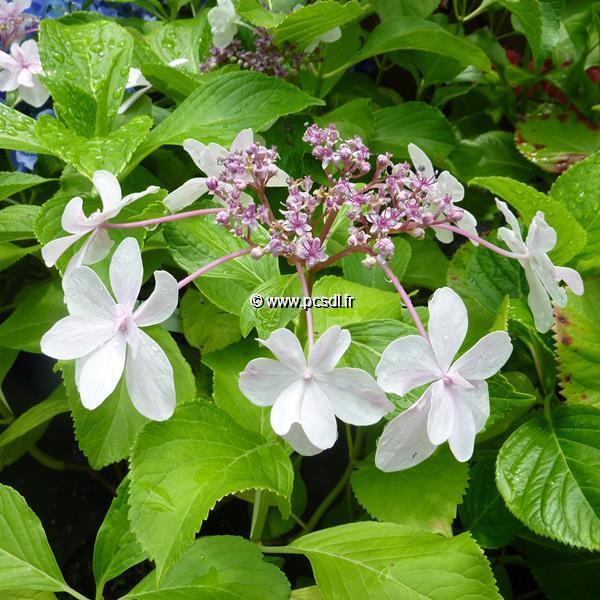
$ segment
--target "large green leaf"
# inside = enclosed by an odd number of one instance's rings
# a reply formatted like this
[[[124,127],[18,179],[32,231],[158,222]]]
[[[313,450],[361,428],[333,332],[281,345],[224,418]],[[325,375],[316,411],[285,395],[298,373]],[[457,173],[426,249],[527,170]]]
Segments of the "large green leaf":
[[[497,463],[496,477],[498,488],[511,512],[531,529],[537,533],[569,545],[600,551],[600,437],[598,433],[600,426],[600,410],[590,407],[578,406],[558,407],[550,414],[540,415],[524,424],[511,435],[501,448]]]
[[[352,475],[351,482],[354,493],[360,504],[376,519],[443,534],[448,536],[452,535],[451,525],[456,515],[457,506],[460,502],[466,488],[468,479],[468,465],[455,460],[447,447],[441,447],[434,455],[424,462],[410,469],[393,473],[384,473],[375,466],[373,454],[366,458]]]
[[[412,0],[374,0],[373,3],[381,19],[385,20],[394,18],[399,14],[406,16],[412,16],[424,18],[430,15],[439,5],[438,0],[421,0],[417,3]]]
[[[50,329],[55,322],[66,315],[66,308],[63,302],[63,294],[60,283],[56,280],[24,290],[18,298],[18,306],[14,311],[0,326],[0,346],[36,353],[40,352],[39,342],[43,334]]]
[[[71,363],[61,363],[61,367],[75,426],[75,434],[80,447],[93,468],[97,469],[126,458],[130,455],[134,440],[141,429],[148,420],[135,410],[127,391],[125,377],[122,377],[115,390],[99,407],[91,411],[83,407],[75,383],[75,364]],[[158,327],[144,329],[163,349],[173,368],[177,401],[178,405],[195,400],[195,383],[190,367],[182,355],[176,343],[167,331]]]
[[[427,532],[422,532],[400,525],[388,523],[363,522],[330,528],[303,536],[290,545],[289,549],[306,555],[310,560],[317,583],[324,600],[380,600],[384,598],[401,598],[405,600],[461,600],[468,597],[500,600],[489,565],[481,550],[467,533],[450,538]]]
[[[35,221],[40,211],[40,207],[35,205],[13,205],[0,210],[0,241],[10,241],[30,239],[35,238],[34,231],[34,227]],[[8,195],[13,192],[9,192]]]
[[[330,0],[320,0],[322,1],[304,6],[286,16],[272,31],[277,42],[290,42],[303,51],[316,38],[324,34],[333,28],[342,26],[359,18],[364,12],[357,0],[351,0],[343,4]]]
[[[4,104],[0,104],[0,147],[5,149],[18,150],[37,153],[50,153],[45,146],[37,137],[34,129],[35,125],[35,120]]]
[[[438,164],[449,155],[456,144],[456,137],[449,122],[440,110],[422,102],[407,102],[399,105],[375,111],[375,127],[372,143],[372,149],[376,152],[391,152],[398,158],[408,158],[407,145],[413,142],[428,154],[433,162]]]
[[[122,599],[125,600],[172,600],[176,598],[187,598],[197,600],[216,600],[220,598],[231,600],[288,600],[290,592],[289,583],[283,573],[275,566],[264,561],[261,553],[257,546],[242,538],[231,536],[216,536],[197,539],[187,549],[183,555],[170,569],[161,583],[157,581],[156,572],[152,572],[139,584]]]
[[[268,357],[272,356],[266,348],[257,345],[254,341],[246,340],[230,346],[222,350],[203,355],[201,361],[213,371],[213,395],[216,405],[227,413],[241,426],[251,431],[258,432],[270,441],[277,438],[270,425],[270,407],[259,407],[250,402],[241,392],[238,385],[239,375],[245,368],[250,360],[260,357]]]
[[[600,409],[600,379],[598,375],[598,365],[600,361],[600,313],[598,309],[598,295],[600,291],[600,279],[596,277],[585,279],[585,295],[578,297],[569,292],[567,306],[563,308],[556,308],[555,336],[559,379],[563,395],[569,403],[578,403],[589,404]]]
[[[69,410],[64,387],[60,385],[47,399],[34,406],[22,414],[5,429],[0,435],[0,468],[12,463],[29,450],[32,445],[36,443],[43,434],[48,423],[56,416]]]
[[[116,497],[112,502],[101,526],[98,531],[94,547],[93,560],[93,571],[97,588],[102,589],[106,582],[116,577],[131,567],[143,561],[147,557],[132,531],[128,517],[129,507],[128,503],[129,495],[129,479],[125,478],[118,488]]]
[[[68,591],[69,587],[64,580],[48,542],[41,523],[20,494],[12,488],[0,484],[0,590],[24,589],[46,591]]]
[[[558,202],[532,187],[525,184],[506,177],[479,177],[470,181],[471,184],[483,187],[515,207],[529,224],[538,211],[542,211],[548,224],[556,230],[558,238],[556,246],[550,253],[552,260],[560,265],[565,264],[575,256],[586,244],[586,233],[568,209]]]
[[[146,116],[135,117],[106,137],[95,137],[88,139],[67,128],[59,121],[49,116],[43,116],[36,123],[35,130],[39,139],[43,141],[52,152],[67,163],[74,166],[79,172],[91,178],[95,171],[105,169],[117,176],[125,169],[137,148],[146,136],[152,124],[151,118]]]
[[[136,154],[136,162],[164,144],[181,144],[186,138],[195,138],[205,142],[212,141],[228,143],[244,128],[259,130],[265,128],[280,116],[301,111],[308,106],[322,103],[298,88],[278,78],[269,77],[257,72],[239,71],[212,77],[209,82],[197,89],[151,132]]]
[[[587,243],[578,256],[578,269],[584,269],[589,266],[600,267],[600,205],[600,196],[598,192],[598,181],[600,181],[600,151],[592,156],[571,167],[554,182],[549,195],[552,199],[566,207],[587,233]]]
[[[246,255],[229,261],[207,272],[193,282],[213,304],[228,312],[239,315],[251,292],[259,285],[279,274],[277,258],[267,254],[257,261]],[[190,274],[207,263],[243,248],[248,245],[215,223],[214,218],[209,216],[190,219],[168,224],[163,230],[167,244],[176,262]],[[264,232],[259,231],[257,235],[264,241]]]
[[[242,428],[225,413],[211,403],[199,402],[179,408],[170,420],[162,423],[148,423],[138,438],[131,459],[131,475],[130,516],[134,530],[143,548],[157,564],[157,580],[161,581],[168,567],[174,563],[193,540],[197,530],[217,501],[229,494],[250,489],[268,490],[276,495],[282,512],[288,514],[293,478],[292,464],[281,446],[278,442],[268,442],[260,435]]]
[[[121,102],[128,76],[133,44],[131,36],[116,23],[104,20],[82,25],[68,26],[50,18],[41,22],[39,37],[40,52],[45,73],[43,80],[52,95],[55,109],[59,117],[73,130],[84,137],[108,135],[110,121],[116,114]]]
[[[19,192],[52,180],[31,173],[13,172],[0,172],[0,199],[4,199]],[[14,206],[8,208],[15,208]],[[29,208],[36,208],[27,206]]]

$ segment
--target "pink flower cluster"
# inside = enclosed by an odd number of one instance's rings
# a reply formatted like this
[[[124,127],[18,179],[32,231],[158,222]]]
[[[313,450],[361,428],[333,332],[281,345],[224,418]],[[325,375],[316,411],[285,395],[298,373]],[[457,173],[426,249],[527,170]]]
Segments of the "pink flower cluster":
[[[33,15],[29,14],[23,14],[31,5],[30,0],[16,0],[12,2],[4,1],[0,3],[0,46],[6,49],[10,48],[13,43],[17,43],[21,41],[29,34],[37,30],[39,19]]]

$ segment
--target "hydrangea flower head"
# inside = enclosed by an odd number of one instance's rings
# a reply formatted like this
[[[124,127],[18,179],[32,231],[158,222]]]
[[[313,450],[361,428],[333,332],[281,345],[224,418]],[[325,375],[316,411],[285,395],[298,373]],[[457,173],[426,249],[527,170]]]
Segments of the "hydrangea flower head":
[[[284,328],[276,330],[265,340],[259,340],[275,355],[276,359],[258,358],[251,361],[240,375],[239,388],[249,400],[259,406],[272,406],[270,422],[274,431],[283,437],[299,453],[309,457],[333,446],[337,438],[336,416],[344,422],[355,425],[369,425],[375,423],[394,407],[372,377],[363,370],[354,368],[335,368],[350,345],[351,337],[348,331],[334,325],[321,335],[306,358],[298,338],[289,330]]]
[[[56,323],[41,339],[41,352],[60,360],[76,359],[76,383],[83,405],[91,410],[99,406],[115,389],[124,372],[128,392],[135,407],[142,415],[154,420],[166,420],[172,415],[175,405],[175,392],[172,368],[162,348],[140,328],[161,323],[171,315],[177,306],[178,294],[177,280],[166,271],[155,271],[155,289],[149,298],[136,307],[137,298],[142,284],[143,270],[140,250],[136,238],[126,238],[117,248],[110,262],[110,281],[114,297],[110,294],[96,273],[88,267],[78,267],[64,278],[63,287],[69,315]]]
[[[468,321],[465,305],[455,291],[447,287],[438,289],[429,300],[428,342],[423,336],[411,335],[397,339],[386,348],[376,369],[377,382],[387,392],[403,395],[420,386],[429,384],[424,393],[411,407],[393,419],[386,427],[378,443],[375,461],[377,466],[384,471],[397,471],[412,467],[429,457],[439,445],[447,441],[457,460],[464,462],[472,456],[476,434],[483,428],[490,412],[488,388],[485,380],[497,372],[509,358],[513,349],[508,334],[503,331],[496,331],[486,335],[455,361],[455,357],[466,336]]]
[[[18,90],[24,101],[34,107],[41,107],[49,97],[49,93],[37,78],[43,72],[37,44],[34,40],[28,40],[20,44],[12,43],[9,54],[0,50],[0,86],[1,91],[11,91]]]

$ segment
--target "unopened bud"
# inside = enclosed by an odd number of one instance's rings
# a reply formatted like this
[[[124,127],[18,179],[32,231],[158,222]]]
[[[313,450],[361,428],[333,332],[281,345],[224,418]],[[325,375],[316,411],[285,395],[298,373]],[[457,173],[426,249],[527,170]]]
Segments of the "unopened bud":
[[[417,227],[408,231],[409,235],[418,240],[424,239],[425,235],[425,230],[422,228]]]
[[[255,247],[251,249],[250,255],[253,259],[258,260],[263,257],[265,251],[264,247],[258,246]]]
[[[368,255],[363,259],[362,264],[365,268],[370,269],[371,269],[376,266],[377,262],[376,258],[372,255]]]

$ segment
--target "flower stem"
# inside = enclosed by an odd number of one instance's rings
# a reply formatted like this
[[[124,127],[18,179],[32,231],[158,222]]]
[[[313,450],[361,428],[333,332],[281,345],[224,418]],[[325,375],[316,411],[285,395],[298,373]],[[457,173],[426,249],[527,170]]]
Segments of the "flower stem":
[[[197,216],[201,216],[215,214],[223,210],[219,208],[208,208],[206,209],[202,209],[174,214],[152,219],[134,222],[124,223],[104,223],[101,227],[108,229],[126,229],[142,227],[146,227],[179,220]]]
[[[418,315],[414,306],[409,296],[392,270],[386,263],[382,263],[378,261],[379,266],[382,268],[398,292],[410,315],[416,326],[419,333],[425,340],[429,342],[429,339],[424,326]]]
[[[452,232],[478,243],[502,256],[513,259],[520,260],[524,260],[530,257],[526,254],[513,253],[491,243],[477,235],[471,233],[449,224],[445,223],[431,225],[431,227],[439,229],[444,229]]]
[[[307,307],[305,310],[307,330],[308,343],[308,347],[309,351],[312,350],[314,343],[314,332],[311,307]],[[305,275],[299,263],[296,263],[296,267],[301,284],[304,296],[308,298],[310,295],[310,293]]]
[[[205,265],[193,273],[178,282],[178,289],[181,289],[208,271],[228,261],[250,253],[253,248],[248,247],[219,258]]]
[[[259,542],[262,534],[269,508],[269,504],[267,500],[266,493],[261,490],[255,490],[255,499],[252,512],[252,516],[250,534],[250,540],[252,541]]]

